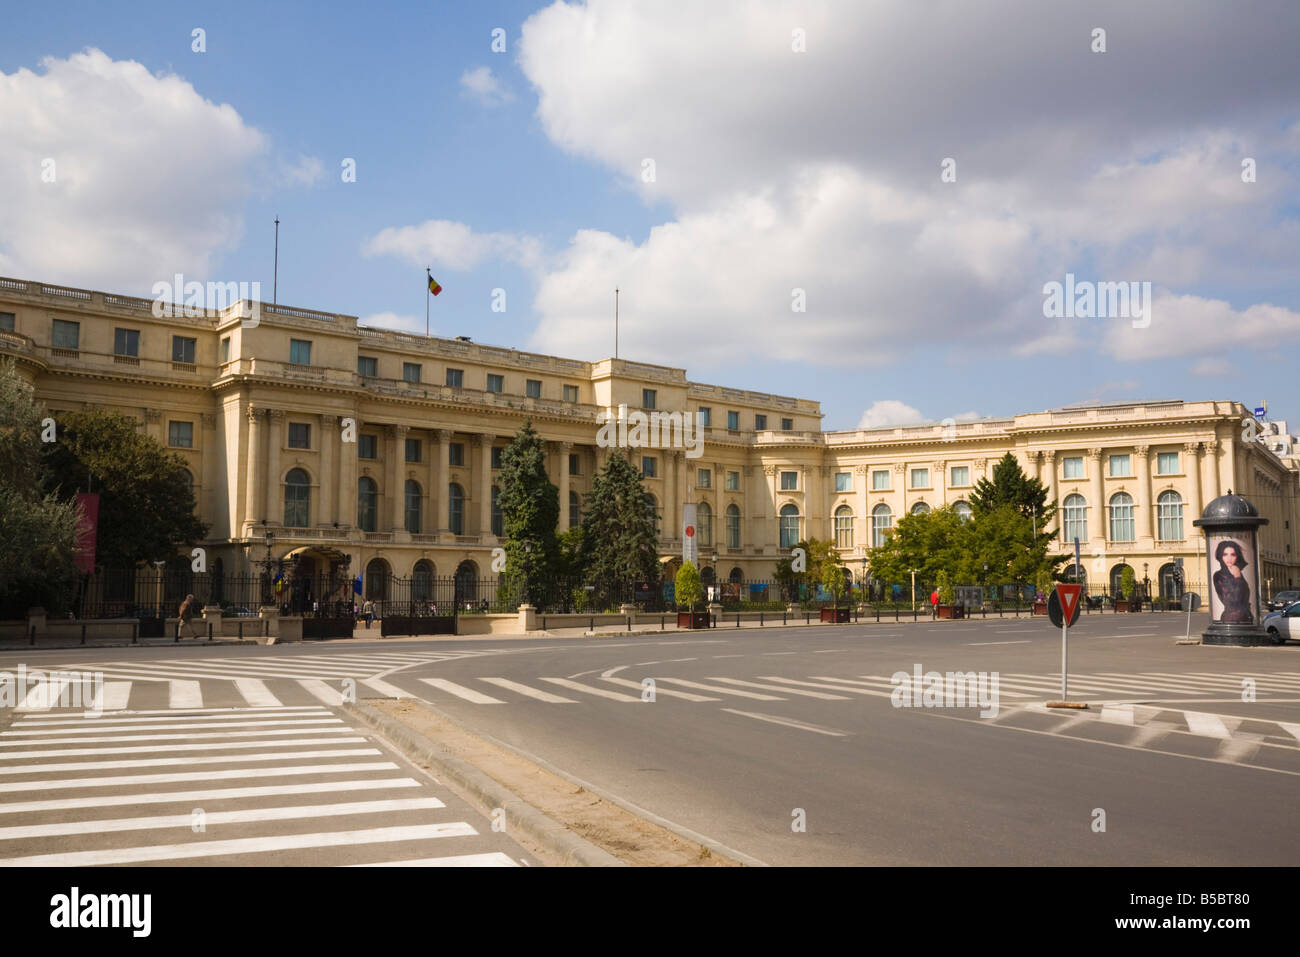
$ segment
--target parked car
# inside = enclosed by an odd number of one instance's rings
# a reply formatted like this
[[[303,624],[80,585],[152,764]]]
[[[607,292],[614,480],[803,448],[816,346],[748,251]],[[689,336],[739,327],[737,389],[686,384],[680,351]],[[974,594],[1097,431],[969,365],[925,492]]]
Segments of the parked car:
[[[1263,619],[1262,625],[1273,643],[1278,645],[1285,644],[1288,639],[1300,639],[1300,602],[1294,602],[1284,609],[1266,614]]]
[[[1273,611],[1285,609],[1289,605],[1300,600],[1300,590],[1287,590],[1276,593],[1273,598],[1266,602],[1266,606],[1269,611]]]

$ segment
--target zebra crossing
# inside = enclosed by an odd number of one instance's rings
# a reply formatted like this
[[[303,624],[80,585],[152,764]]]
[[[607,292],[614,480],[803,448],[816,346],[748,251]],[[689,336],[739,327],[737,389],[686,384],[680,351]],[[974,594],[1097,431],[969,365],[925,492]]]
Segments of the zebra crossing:
[[[456,799],[426,779],[417,779],[372,739],[320,704],[303,706],[270,705],[232,709],[119,711],[95,717],[70,712],[13,713],[13,723],[0,732],[0,866],[70,867],[187,862],[212,865],[517,866],[518,847],[499,834],[480,834]]]

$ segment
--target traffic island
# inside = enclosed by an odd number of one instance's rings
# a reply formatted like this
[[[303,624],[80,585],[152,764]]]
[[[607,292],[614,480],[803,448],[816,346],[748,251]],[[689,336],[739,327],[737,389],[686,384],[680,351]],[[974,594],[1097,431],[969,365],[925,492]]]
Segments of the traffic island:
[[[384,698],[345,704],[343,708],[373,728],[419,766],[430,772],[489,817],[504,810],[505,833],[545,858],[567,866],[739,866],[762,863],[736,854],[706,838],[674,830],[609,798],[496,742],[469,731],[420,700]]]

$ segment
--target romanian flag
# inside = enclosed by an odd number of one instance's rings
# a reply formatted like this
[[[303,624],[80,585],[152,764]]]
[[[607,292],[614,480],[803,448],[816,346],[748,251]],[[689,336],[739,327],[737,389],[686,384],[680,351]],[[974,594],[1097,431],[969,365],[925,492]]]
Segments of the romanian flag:
[[[432,295],[437,296],[442,290],[442,288],[430,274],[428,277],[428,290]]]

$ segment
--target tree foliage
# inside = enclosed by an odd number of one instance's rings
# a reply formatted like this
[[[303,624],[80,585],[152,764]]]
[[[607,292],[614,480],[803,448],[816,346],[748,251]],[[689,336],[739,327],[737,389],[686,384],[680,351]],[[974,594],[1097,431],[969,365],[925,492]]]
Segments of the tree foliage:
[[[679,607],[684,606],[693,612],[698,604],[703,600],[703,589],[700,574],[694,564],[685,560],[676,575],[674,593],[676,602]]]
[[[613,589],[617,585],[640,581],[655,584],[659,581],[658,545],[655,520],[640,473],[624,454],[614,451],[596,477],[585,501],[578,564],[584,579],[595,588],[596,603],[603,607],[612,607]]]
[[[0,363],[0,618],[21,618],[29,607],[38,606],[53,614],[62,614],[72,596],[76,580],[75,547],[79,516],[75,501],[63,501],[41,490],[46,476],[41,447],[42,421],[46,414],[35,400],[31,389],[19,378],[13,361]]]
[[[773,577],[782,588],[788,601],[798,601],[803,587],[822,580],[823,567],[829,563],[838,568],[842,560],[832,541],[811,538],[802,540],[791,550],[791,554],[778,560]],[[802,570],[795,567],[800,550],[802,551]]]
[[[551,582],[559,576],[561,562],[561,553],[556,531],[560,511],[558,489],[548,478],[544,443],[527,419],[501,455],[499,506],[502,514],[506,563],[501,579],[506,594],[521,603],[525,600],[537,607],[544,601]]]
[[[125,568],[152,561],[170,559],[180,549],[188,549],[206,537],[208,527],[196,516],[194,495],[184,460],[139,430],[135,419],[118,413],[89,410],[57,414],[58,443],[48,445],[44,453],[47,469],[45,488],[65,501],[73,499],[79,490],[100,493],[96,558],[99,566]]]
[[[1049,502],[1048,490],[1041,480],[1028,478],[1012,452],[1007,452],[994,466],[992,480],[981,478],[976,483],[969,498],[974,517],[993,512],[1004,506],[1012,506],[1025,518],[1036,522],[1036,537],[1051,539],[1057,535],[1056,529],[1048,530],[1057,510],[1056,502]]]

